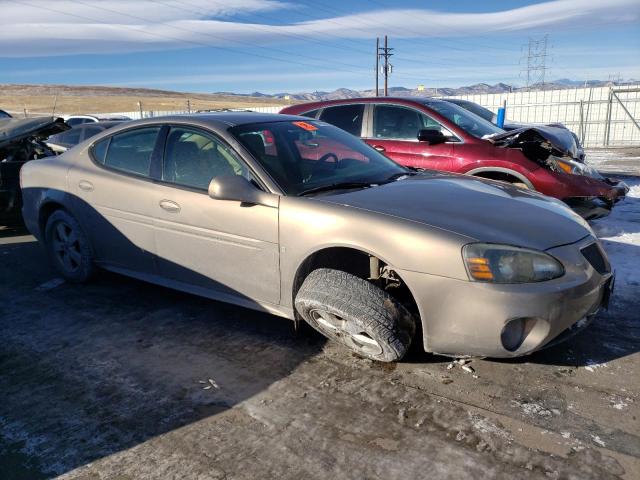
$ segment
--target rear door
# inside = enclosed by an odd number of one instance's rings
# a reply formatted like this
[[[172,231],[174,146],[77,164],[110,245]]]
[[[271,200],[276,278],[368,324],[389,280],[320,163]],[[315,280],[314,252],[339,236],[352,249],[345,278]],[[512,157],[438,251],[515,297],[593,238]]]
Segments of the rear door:
[[[373,120],[370,125],[369,130],[365,132],[365,141],[376,149],[402,165],[423,168],[441,170],[451,169],[453,149],[450,142],[433,145],[417,140],[418,131],[422,129],[437,129],[450,136],[449,132],[436,121],[424,113],[411,107],[389,104],[377,104],[372,106],[372,112]]]
[[[135,272],[150,274],[155,273],[154,253],[155,249],[152,202],[156,186],[151,179],[151,166],[160,130],[160,126],[148,126],[124,131],[102,140],[93,145],[88,152],[90,159],[85,156],[69,170],[69,186],[75,194],[76,208],[87,221],[82,223],[89,225],[86,233],[90,236],[98,260],[113,266]]]
[[[210,132],[186,126],[173,126],[169,131],[164,152],[161,182],[156,187],[152,203],[156,226],[155,231],[158,267],[161,275],[183,284],[224,295],[229,295],[251,302],[255,300],[277,304],[280,298],[278,236],[278,208],[259,205],[244,205],[239,202],[212,199],[208,194],[209,183],[215,177],[225,175],[242,175],[253,182],[255,178],[243,160],[220,138]],[[269,133],[265,131],[255,135],[265,150]]]

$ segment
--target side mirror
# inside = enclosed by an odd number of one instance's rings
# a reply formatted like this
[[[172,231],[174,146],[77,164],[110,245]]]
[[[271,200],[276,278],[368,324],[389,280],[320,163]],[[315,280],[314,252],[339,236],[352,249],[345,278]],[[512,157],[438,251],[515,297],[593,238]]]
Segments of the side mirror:
[[[418,133],[417,137],[419,141],[423,142],[427,142],[429,145],[433,145],[447,142],[447,137],[438,129],[421,129]]]
[[[252,205],[261,205],[271,207],[278,207],[278,196],[258,189],[250,182],[245,177],[237,175],[224,175],[215,178],[209,183],[208,193],[211,198],[218,200],[238,201],[245,204]]]

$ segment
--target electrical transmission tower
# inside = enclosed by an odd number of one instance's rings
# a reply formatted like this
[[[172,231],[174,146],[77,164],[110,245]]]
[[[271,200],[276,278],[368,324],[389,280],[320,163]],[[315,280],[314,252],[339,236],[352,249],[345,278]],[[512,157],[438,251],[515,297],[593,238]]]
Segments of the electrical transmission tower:
[[[539,84],[544,86],[545,78],[545,73],[548,68],[546,65],[546,61],[548,56],[547,52],[548,42],[548,34],[545,34],[542,39],[534,39],[530,38],[528,44],[523,46],[526,50],[526,87]]]
[[[380,69],[384,76],[384,96],[388,96],[388,78],[393,70],[393,66],[389,62],[389,58],[394,55],[391,53],[394,49],[388,47],[388,39],[385,34],[384,41],[384,47],[379,47],[379,41],[377,38],[376,41],[376,97],[378,94],[378,79],[379,71],[378,73],[379,60],[383,58],[383,63]]]

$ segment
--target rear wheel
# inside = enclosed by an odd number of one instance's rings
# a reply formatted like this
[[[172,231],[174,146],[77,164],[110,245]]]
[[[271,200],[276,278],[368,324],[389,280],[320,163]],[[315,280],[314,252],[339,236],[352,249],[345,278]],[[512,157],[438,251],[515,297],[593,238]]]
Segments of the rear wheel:
[[[400,361],[409,348],[416,329],[415,320],[406,308],[385,291],[365,280],[348,273],[331,269],[317,269],[310,273],[303,283],[295,299],[295,307],[302,317],[315,329],[327,337],[341,343],[362,356],[384,362]]]
[[[88,280],[94,272],[93,257],[87,236],[85,235],[76,219],[64,210],[56,210],[47,220],[45,231],[46,250],[53,265],[63,278],[70,282],[79,283]]]

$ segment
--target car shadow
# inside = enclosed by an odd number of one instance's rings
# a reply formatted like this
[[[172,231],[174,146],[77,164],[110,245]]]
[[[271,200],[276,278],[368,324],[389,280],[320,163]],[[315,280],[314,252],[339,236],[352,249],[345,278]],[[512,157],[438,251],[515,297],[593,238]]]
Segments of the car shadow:
[[[23,223],[19,223],[17,224],[13,224],[5,226],[0,224],[0,238],[7,238],[20,236],[25,235],[30,235]]]
[[[168,432],[223,413],[289,375],[296,367],[322,350],[325,341],[318,335],[295,334],[292,322],[268,314],[183,293],[107,272],[100,272],[91,283],[79,285],[65,283],[56,278],[40,245],[32,240],[0,243],[0,335],[0,389],[3,393],[0,408],[0,479],[11,480],[47,478],[65,473]]]

